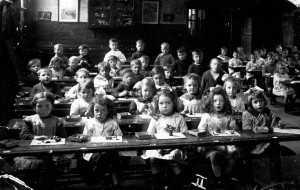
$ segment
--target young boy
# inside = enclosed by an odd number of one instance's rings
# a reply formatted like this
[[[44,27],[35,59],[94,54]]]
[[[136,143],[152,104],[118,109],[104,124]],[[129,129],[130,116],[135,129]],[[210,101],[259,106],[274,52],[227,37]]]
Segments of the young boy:
[[[138,59],[142,56],[145,55],[146,55],[144,51],[145,46],[145,42],[144,41],[140,39],[140,41],[139,39],[136,43],[136,47],[137,51],[132,54],[131,59],[131,60]]]
[[[133,73],[135,76],[134,75],[135,79],[135,83],[144,79],[145,77],[142,75],[140,73],[142,65],[140,60],[138,59],[134,59],[136,60],[132,60],[130,63],[131,69]]]
[[[115,38],[109,40],[109,46],[111,50],[111,51],[108,52],[105,56],[103,61],[106,62],[108,62],[108,59],[110,55],[115,55],[119,60],[118,64],[117,65],[118,68],[121,69],[122,69],[122,64],[126,62],[127,61],[125,55],[119,50],[118,49],[118,42]]]
[[[170,47],[168,43],[165,42],[161,44],[161,52],[163,52],[159,54],[156,58],[154,64],[156,66],[162,66],[162,67],[168,64],[174,65],[175,61],[174,57],[169,53]]]
[[[116,56],[113,55],[109,56],[108,61],[108,62],[110,65],[110,70],[111,68],[110,72],[110,76],[115,77],[119,77],[120,75],[120,70],[121,69],[117,68],[118,58]]]
[[[151,74],[151,75],[155,84],[157,90],[160,91],[163,89],[168,89],[172,91],[172,89],[165,81],[165,76],[163,67],[159,66],[156,66],[152,69]]]
[[[151,69],[150,71],[149,64],[149,57],[146,55],[144,55],[139,58],[139,59],[141,62],[142,63],[141,74],[142,75],[145,77],[149,77],[150,75]]]
[[[102,94],[104,89],[110,89],[114,87],[114,78],[109,75],[110,71],[110,67],[109,63],[105,62],[100,62],[98,65],[99,74],[94,78],[94,86],[96,90],[95,94]]]
[[[59,79],[63,78],[64,72],[65,71],[61,68],[62,66],[62,59],[59,57],[53,57],[50,61],[51,69],[52,73],[52,77],[55,78]]]
[[[76,74],[77,70],[78,70],[78,66],[80,58],[76,57],[77,56],[72,56],[71,58],[70,56],[69,63],[69,67],[65,70],[64,77],[69,77],[67,78],[73,79]]]
[[[78,51],[79,49],[79,54],[81,54],[77,57],[79,58],[79,62],[78,66],[82,68],[86,68],[87,70],[91,70],[93,65],[92,64],[88,55],[88,46],[85,44],[83,44],[79,46]]]
[[[60,86],[55,83],[51,82],[52,77],[52,73],[50,68],[41,68],[40,70],[39,68],[38,75],[40,83],[36,84],[33,88],[31,92],[30,97],[33,98],[35,94],[42,92],[49,92],[53,94],[56,98],[60,98],[61,96],[61,91]]]
[[[193,73],[197,74],[200,78],[200,80],[204,72],[204,68],[202,64],[203,54],[203,52],[201,50],[197,49],[192,52],[192,57],[194,61],[194,63],[190,65],[189,70],[188,68],[188,73]]]
[[[71,88],[68,92],[65,93],[65,97],[67,98],[76,99],[78,98],[79,90],[79,86],[83,84],[88,80],[90,79],[90,73],[87,69],[83,68],[81,69],[79,69],[76,73],[75,78],[78,83],[79,84],[77,84]]]
[[[228,49],[227,48],[223,46],[222,48],[221,46],[221,54],[220,54],[216,57],[220,59],[224,62],[228,62],[230,58],[230,57],[227,56]]]
[[[177,53],[178,59],[176,60],[173,68],[174,68],[175,75],[181,76],[185,76],[187,74],[188,70],[189,67],[191,62],[187,59],[187,55],[186,50],[184,47],[179,47],[181,48],[177,49]]]
[[[63,56],[64,50],[64,48],[62,44],[57,44],[54,46],[54,50],[55,56],[52,58],[57,57],[58,57],[62,59],[62,62],[61,67],[64,69],[68,67],[68,62],[69,64],[68,56],[67,58],[64,54]],[[49,67],[53,67],[52,66],[50,61]]]
[[[174,71],[173,73],[173,67],[171,65],[167,65],[163,67],[165,76],[165,81],[168,85],[172,87],[173,86],[178,86],[178,81],[175,80],[173,75]]]
[[[37,73],[40,68],[41,68],[41,64],[40,60],[35,58],[36,59],[31,59],[28,63],[28,68],[30,72],[26,77],[24,81],[24,86],[32,87],[40,82],[39,81],[38,75]]]
[[[228,71],[230,75],[234,74],[234,67],[237,66],[242,66],[243,64],[241,60],[240,60],[238,56],[238,52],[237,51],[233,51],[233,59],[232,57],[229,61],[228,67]]]
[[[131,69],[123,69],[121,72],[122,82],[119,83],[119,84],[112,94],[115,98],[122,97],[134,96],[133,88],[134,84],[134,75]]]

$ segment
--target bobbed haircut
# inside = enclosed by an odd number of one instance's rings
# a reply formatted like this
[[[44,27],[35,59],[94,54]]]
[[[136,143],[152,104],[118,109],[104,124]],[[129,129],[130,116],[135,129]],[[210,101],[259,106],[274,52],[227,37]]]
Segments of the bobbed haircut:
[[[87,69],[83,68],[79,69],[76,73],[77,78],[79,74],[80,73],[85,73],[88,77],[89,79],[90,77],[90,73]]]
[[[134,75],[131,69],[129,68],[124,68],[126,69],[122,69],[120,73],[120,75],[122,78],[126,75],[129,74],[133,76],[134,76]]]
[[[34,65],[38,65],[41,66],[41,62],[40,59],[35,58],[30,60],[29,60],[28,64],[28,68],[29,68]]]
[[[39,77],[39,75],[44,71],[48,71],[47,72],[51,73],[52,76],[52,70],[48,67],[42,67],[44,68],[40,68],[37,73]]]
[[[54,105],[55,98],[53,94],[48,92],[42,92],[35,94],[35,95],[32,100],[31,103],[32,107],[34,108],[39,100],[44,100],[44,99],[48,101],[52,104],[53,107]]]
[[[162,90],[158,93],[157,94],[154,98],[154,109],[153,113],[155,114],[159,114],[160,113],[159,108],[159,99],[161,96],[165,96],[170,98],[172,100],[173,104],[173,113],[175,112],[179,112],[183,110],[183,107],[180,107],[178,106],[182,104],[179,104],[179,101],[175,93],[171,91],[168,89],[164,89]]]
[[[161,74],[161,75],[165,76],[164,73],[164,68],[160,66],[155,66],[151,71],[151,75],[152,77],[157,74]]]
[[[98,70],[101,70],[99,69],[104,68],[104,70],[109,70],[110,72],[110,64],[106,62],[100,62],[98,65]]]
[[[139,90],[139,95],[142,96],[142,87],[145,86],[149,86],[153,91],[153,96],[155,96],[157,92],[157,90],[154,82],[152,78],[144,78],[141,82],[140,88],[141,87]]]
[[[111,99],[107,98],[107,96],[105,95],[95,95],[94,99],[93,97],[92,105],[90,109],[91,113],[94,113],[94,107],[96,104],[104,106],[106,106],[108,110],[107,118],[113,119],[116,114],[114,103]]]
[[[248,97],[248,104],[247,102],[248,108],[252,108],[253,109],[252,101],[255,99],[263,99],[265,103],[265,107],[268,103],[266,96],[263,91],[253,90],[255,91],[252,91]]]
[[[78,50],[82,50],[87,49],[88,51],[88,46],[85,44],[83,44],[79,46],[78,49]]]
[[[136,65],[141,67],[142,65],[141,61],[138,59],[133,59],[132,61],[131,59],[130,65],[131,67]]]
[[[210,92],[208,97],[205,101],[204,110],[204,112],[209,113],[215,113],[214,106],[214,96],[216,95],[220,95],[222,96],[224,100],[224,104],[223,111],[222,111],[225,115],[229,115],[232,114],[232,107],[230,101],[226,92],[222,87],[218,87],[216,88],[215,88]]]
[[[237,79],[231,76],[229,77],[226,79],[225,79],[223,87],[226,91],[226,85],[227,83],[231,83],[235,86],[237,87],[237,91],[241,90],[240,89],[240,85],[237,80]]]

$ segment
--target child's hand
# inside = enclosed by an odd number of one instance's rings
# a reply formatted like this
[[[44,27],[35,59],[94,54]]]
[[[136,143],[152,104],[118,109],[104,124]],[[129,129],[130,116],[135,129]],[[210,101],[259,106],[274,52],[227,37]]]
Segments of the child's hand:
[[[209,90],[210,92],[213,91],[215,87],[210,87]]]
[[[126,90],[125,90],[120,93],[119,94],[120,97],[127,96],[128,95],[128,91]]]
[[[134,92],[133,91],[129,91],[128,94],[130,96],[134,96]]]
[[[34,139],[37,140],[44,140],[48,138],[48,136],[43,135],[41,136],[34,136]]]

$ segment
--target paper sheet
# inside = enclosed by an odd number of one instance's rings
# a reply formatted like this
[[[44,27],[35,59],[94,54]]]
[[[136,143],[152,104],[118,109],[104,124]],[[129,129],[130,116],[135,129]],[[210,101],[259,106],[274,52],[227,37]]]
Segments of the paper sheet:
[[[220,133],[212,132],[211,135],[214,136],[239,136],[241,135],[237,132],[235,131],[234,130],[232,134],[232,131],[226,130],[224,132]]]
[[[30,145],[34,146],[37,145],[47,145],[45,146],[52,145],[60,145],[65,144],[65,138],[61,138],[61,141],[57,142],[56,141],[52,139],[40,140],[33,139]]]
[[[152,119],[152,117],[148,115],[140,115],[138,116],[142,119]]]
[[[286,129],[274,128],[274,132],[280,133],[295,134],[300,134],[300,129]]]
[[[133,98],[118,98],[119,101],[133,101],[135,99]]]
[[[160,134],[154,134],[157,139],[182,139],[187,137],[183,134],[181,133],[173,133],[173,136],[169,136],[169,133],[164,133]]]
[[[190,115],[192,114],[186,114],[187,117],[192,118],[201,118],[202,116],[202,114],[200,113],[193,113],[195,114]]]
[[[122,142],[122,136],[116,136],[118,137],[114,136],[110,136],[112,137],[91,137],[91,141],[89,142],[94,143],[111,142],[109,143],[113,142]]]

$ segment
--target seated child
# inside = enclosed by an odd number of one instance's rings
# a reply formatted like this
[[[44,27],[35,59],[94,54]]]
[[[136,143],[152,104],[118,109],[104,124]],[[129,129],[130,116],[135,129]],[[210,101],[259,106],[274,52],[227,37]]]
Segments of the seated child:
[[[224,83],[224,89],[225,89],[231,104],[233,112],[244,112],[245,110],[245,104],[241,97],[242,96],[237,95],[237,93],[239,89],[239,85],[237,81],[238,80],[232,77],[230,77],[226,79]]]
[[[93,70],[93,65],[90,60],[88,53],[89,52],[88,47],[86,44],[83,44],[79,46],[78,50],[80,55],[78,56],[79,62],[78,66],[81,68],[84,68],[90,71],[92,68]]]
[[[149,77],[150,75],[151,69],[150,71],[149,62],[149,57],[145,55],[141,56],[139,59],[141,62],[142,63],[141,74],[142,75],[145,77]]]
[[[118,60],[117,68],[122,69],[122,64],[126,62],[127,61],[125,55],[119,50],[118,49],[118,41],[115,39],[113,38],[109,40],[109,46],[111,50],[111,51],[108,52],[105,56],[103,61],[106,62],[108,62],[108,59],[110,55],[114,55],[115,56],[119,59]]]
[[[113,77],[119,77],[120,75],[120,69],[117,67],[118,59],[116,56],[112,55],[110,57],[109,55],[108,62],[110,65],[110,70],[111,68],[110,72],[110,76]]]
[[[110,67],[109,63],[105,62],[100,62],[98,65],[99,74],[94,78],[94,85],[96,90],[95,94],[102,94],[104,88],[104,90],[108,88],[114,88],[114,78],[109,75],[110,71]]]
[[[53,57],[50,61],[52,76],[53,78],[62,79],[64,74],[64,71],[61,66],[62,64],[62,59],[59,57]]]
[[[144,79],[144,76],[140,73],[142,65],[141,61],[138,59],[134,59],[136,60],[131,60],[130,65],[132,71],[134,75],[134,77],[135,83]]]
[[[167,89],[172,90],[172,89],[165,81],[165,73],[163,67],[159,66],[156,66],[152,69],[151,74],[151,75],[155,84],[157,90],[160,91],[163,89]]]
[[[69,62],[68,57],[67,57],[63,54],[64,52],[64,48],[62,44],[58,44],[54,45],[54,50],[55,56],[52,58],[57,57],[58,57],[62,59],[61,68],[64,69],[68,67]],[[49,67],[53,67],[52,66],[50,61]]]
[[[144,51],[145,46],[145,42],[144,41],[140,39],[140,41],[139,39],[136,43],[136,47],[137,51],[132,54],[131,59],[131,60],[138,59],[142,56],[146,55]]]
[[[288,56],[287,57],[287,65],[288,73],[290,76],[294,76],[299,74],[299,70],[297,70],[295,62],[294,56],[290,55]]]
[[[238,58],[242,61],[246,61],[247,59],[246,55],[244,53],[244,48],[242,46],[238,46],[240,47],[237,47]]]
[[[188,129],[184,118],[180,113],[179,115],[180,110],[178,110],[178,102],[177,98],[174,93],[167,89],[163,89],[155,98],[155,105],[154,112],[160,115],[157,119],[152,118],[150,122],[149,126],[147,130],[149,134],[168,134],[170,130],[177,132],[184,133],[188,131]],[[174,174],[175,174],[173,184],[169,184],[181,189],[184,176],[182,170],[182,165],[178,164],[184,159],[184,154],[182,150],[178,149],[160,149],[158,150],[147,150],[143,156],[142,154],[142,158],[146,159],[150,158],[150,162],[153,178],[154,178],[153,183],[154,189],[163,189],[167,185],[164,172],[166,169],[171,168]]]
[[[204,72],[204,66],[202,65],[203,53],[201,50],[197,49],[192,52],[192,57],[194,61],[194,63],[193,63],[189,66],[188,73],[193,73],[197,74],[200,78],[201,79]]]
[[[76,74],[77,70],[78,70],[79,58],[75,56],[71,56],[73,57],[70,57],[69,62],[69,67],[65,70],[64,77],[69,77],[67,78],[73,79]]]
[[[36,84],[33,88],[31,92],[30,96],[32,99],[35,95],[36,94],[42,92],[48,92],[52,93],[55,97],[56,98],[60,98],[62,94],[61,95],[61,90],[59,86],[55,83],[51,81],[52,77],[52,73],[50,68],[41,68],[38,72],[38,78],[39,76],[40,83]]]
[[[116,89],[115,87],[113,94],[112,92],[112,95],[117,98],[119,97],[123,97],[134,96],[133,88],[134,84],[134,75],[131,69],[123,69],[121,72],[122,82],[120,82]]]
[[[65,97],[68,98],[73,99],[77,99],[79,94],[79,86],[83,84],[89,79],[90,79],[90,75],[89,71],[83,68],[81,69],[79,69],[76,73],[75,78],[78,83],[79,84],[77,84],[71,88],[68,92],[65,93]]]
[[[200,85],[199,87],[200,82],[200,78],[198,75],[194,73],[191,73],[184,76],[184,88],[186,91],[180,98],[184,107],[184,108],[183,112],[192,114],[194,113],[198,113],[202,112],[201,107],[202,102],[201,99],[202,97],[200,91]]]
[[[24,81],[24,86],[32,87],[38,83],[39,83],[38,73],[37,75],[37,73],[40,68],[41,68],[41,64],[40,60],[35,58],[36,59],[31,59],[28,64],[28,68],[30,72],[26,77]]]
[[[277,96],[283,96],[284,98],[284,111],[288,113],[288,112],[292,111],[295,105],[295,101],[296,95],[294,89],[290,86],[285,83],[291,81],[288,74],[287,73],[287,69],[284,64],[283,62],[279,62],[276,64],[276,68],[275,73],[273,79],[273,94]]]
[[[179,85],[177,80],[175,80],[173,75],[174,73],[173,66],[171,65],[166,65],[162,68],[164,69],[165,77],[165,81],[168,85],[172,87],[173,86],[177,86]]]
[[[233,59],[232,57],[229,61],[228,68],[228,72],[231,76],[232,75],[235,73],[233,67],[237,66],[241,66],[243,65],[242,61],[238,58],[238,53],[237,51],[233,51]]]
[[[157,66],[162,66],[162,67],[169,64],[174,65],[175,61],[174,57],[169,53],[170,47],[168,43],[165,42],[161,44],[161,52],[163,52],[159,54],[156,58],[154,62],[154,65]]]
[[[276,97],[272,92],[273,86],[273,79],[271,78],[275,72],[276,66],[275,60],[274,58],[274,54],[273,52],[269,52],[267,55],[267,57],[266,66],[265,64],[262,68],[262,76],[264,77],[265,81],[265,87],[267,91],[268,95],[269,96],[271,100],[271,104],[275,104],[277,102]]]
[[[227,56],[228,49],[224,46],[222,47],[221,48],[221,54],[220,54],[216,57],[222,60],[222,62],[228,62],[230,59],[231,58]]]
[[[87,116],[91,116],[90,110],[92,103],[93,98],[95,90],[94,85],[92,80],[88,80],[82,84],[80,84],[78,90],[79,94],[79,98],[72,102],[70,110],[70,115],[74,115]]]
[[[184,47],[181,47],[177,49],[177,53],[178,59],[175,61],[174,66],[174,72],[176,76],[185,76],[188,72],[189,67],[191,63],[191,61],[187,59],[187,55],[186,50]]]
[[[250,61],[247,63],[246,68],[246,76],[247,84],[250,86],[256,86],[257,84],[257,82],[254,74],[247,72],[248,71],[258,70],[262,70],[262,62],[258,61],[258,57],[256,56],[257,52],[254,52],[251,56]]]
[[[141,88],[139,92],[140,94],[140,96],[136,98],[132,101],[130,106],[129,111],[132,115],[141,115],[139,114],[148,115],[152,115],[152,114],[154,107],[153,102],[153,98],[156,94],[156,88],[154,82],[151,78],[144,78],[141,82]]]
[[[219,133],[225,130],[236,130],[238,129],[236,125],[235,119],[231,116],[232,112],[232,108],[230,102],[224,89],[219,87],[212,90],[209,95],[207,104],[205,105],[204,112],[205,112],[202,116],[201,120],[198,127],[199,132]],[[239,152],[237,148],[233,145],[221,145],[217,146],[204,148],[205,153],[206,157],[210,159],[211,165],[214,175],[218,178],[223,177],[230,173],[234,168],[236,164],[237,160],[239,156]]]
[[[109,151],[107,152],[103,152],[87,153],[83,155],[83,158],[78,160],[78,167],[84,181],[89,185],[96,185],[100,183],[104,178],[107,173],[109,173],[112,179],[113,189],[120,189],[120,167],[121,169],[119,154],[115,151]],[[94,117],[87,120],[83,133],[84,135],[88,135],[90,137],[103,137],[122,136],[122,132],[117,122],[114,118],[116,114],[114,111],[114,103],[110,99],[105,96],[96,95],[92,102],[91,112],[93,113]]]

